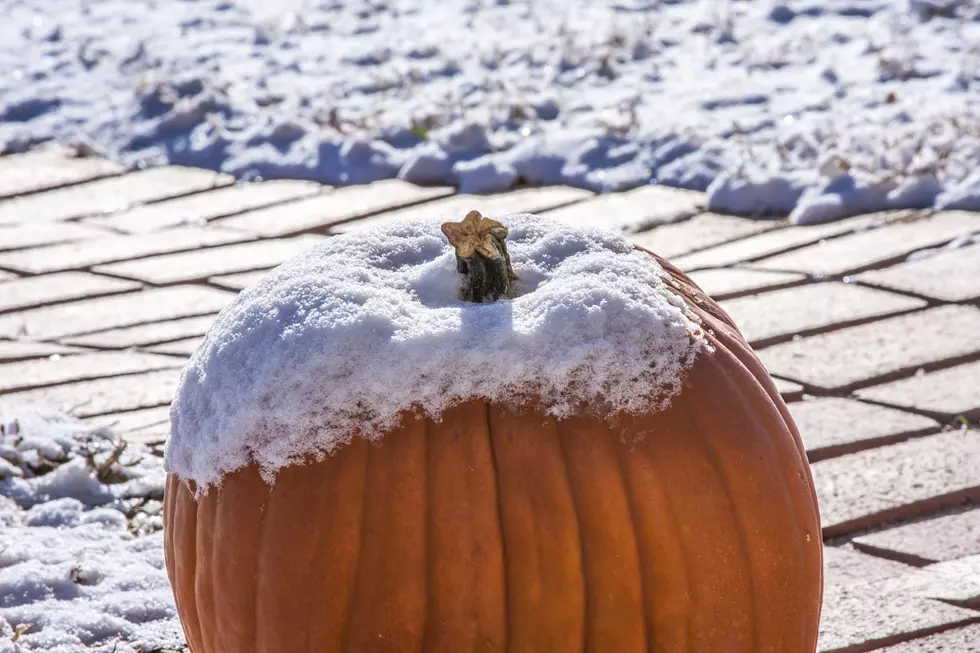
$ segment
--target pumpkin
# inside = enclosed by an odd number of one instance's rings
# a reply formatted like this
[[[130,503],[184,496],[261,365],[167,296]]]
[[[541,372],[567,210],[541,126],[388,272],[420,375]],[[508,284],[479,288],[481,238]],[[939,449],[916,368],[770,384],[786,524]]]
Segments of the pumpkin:
[[[510,401],[476,396],[453,402],[436,417],[406,409],[380,437],[349,437],[329,451],[307,451],[303,460],[287,460],[273,472],[248,458],[214,482],[181,470],[169,450],[164,512],[166,565],[191,653],[472,651],[636,653],[814,653],[822,600],[822,549],[817,501],[801,439],[773,383],[729,317],[683,273],[648,251],[673,298],[699,322],[705,342],[668,403],[645,410],[605,413],[583,410],[558,417],[541,408],[541,397],[519,396]],[[443,230],[455,246],[456,264],[465,280],[462,297],[484,302],[506,296],[518,282],[504,243],[507,227],[476,214]],[[172,440],[188,425],[176,420]]]

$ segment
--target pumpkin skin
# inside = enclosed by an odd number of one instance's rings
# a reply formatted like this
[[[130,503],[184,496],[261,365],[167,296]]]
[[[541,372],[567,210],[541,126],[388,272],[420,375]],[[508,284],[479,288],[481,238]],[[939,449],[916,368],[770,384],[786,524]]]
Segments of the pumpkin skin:
[[[382,652],[500,652],[814,653],[822,601],[822,545],[817,501],[801,438],[773,382],[726,313],[679,270],[657,257],[678,293],[702,320],[715,351],[702,353],[688,371],[681,391],[665,410],[609,422],[587,416],[559,421],[530,409],[472,400],[448,410],[438,422],[405,415],[400,426],[375,444],[359,438],[323,460],[281,468],[272,486],[264,482],[253,464],[232,473],[198,500],[177,476],[168,476],[164,508],[166,564],[189,647],[193,653]]]

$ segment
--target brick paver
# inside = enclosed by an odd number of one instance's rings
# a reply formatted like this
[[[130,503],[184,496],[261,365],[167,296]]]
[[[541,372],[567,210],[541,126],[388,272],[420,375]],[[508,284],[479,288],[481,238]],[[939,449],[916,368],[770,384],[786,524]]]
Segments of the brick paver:
[[[980,431],[955,431],[913,439],[901,443],[813,463],[812,469],[820,507],[825,538],[831,537],[876,525],[927,513],[956,504],[966,499],[980,500],[980,477],[975,470],[980,469]]]
[[[88,417],[169,405],[174,397],[180,377],[179,369],[169,368],[164,370],[78,382],[0,395],[0,405],[17,406],[46,406],[65,410],[77,417]],[[170,357],[163,357],[182,365],[183,361]]]
[[[181,367],[180,362],[172,357],[132,352],[108,352],[104,353],[83,354],[18,362],[4,365],[4,374],[0,379],[0,394],[77,381],[123,375],[152,370]]]
[[[11,155],[0,158],[0,198],[44,190],[64,185],[82,182],[124,172],[123,166],[97,157],[72,157],[61,151],[45,151]]]
[[[545,217],[581,226],[593,226],[630,232],[639,232],[657,225],[681,220],[703,211],[706,201],[702,193],[655,185],[649,185],[622,193],[607,194],[566,207],[542,213]]]
[[[837,282],[826,282],[727,300],[721,303],[723,309],[732,317],[747,340],[756,347],[762,347],[798,335],[806,335],[824,330],[832,326],[838,327],[926,307],[924,300]]]
[[[893,262],[898,262],[914,251],[937,246],[959,237],[980,231],[980,214],[952,211],[913,221],[893,224],[886,229],[875,229],[852,234],[755,262],[751,266],[762,269],[797,271],[813,275],[830,276],[849,274]]]
[[[15,340],[0,340],[0,364],[25,360],[77,353],[87,351],[76,347],[72,347],[51,343]]]
[[[895,377],[914,372],[917,368],[957,362],[980,354],[980,309],[970,306],[950,305],[904,315],[784,343],[761,350],[759,356],[770,372],[825,391],[839,391],[891,380]]]
[[[256,283],[268,274],[268,270],[259,270],[257,271],[210,277],[208,283],[222,288],[238,292]]]
[[[905,594],[941,600],[965,607],[980,608],[980,554],[937,563],[874,583],[890,594]]]
[[[783,399],[788,402],[792,401],[796,401],[802,398],[804,393],[803,386],[794,382],[776,377],[772,377],[777,390]]]
[[[66,272],[51,275],[28,277],[0,283],[0,313],[29,308],[87,297],[96,297],[137,290],[142,286],[136,282],[105,277],[83,272]]]
[[[824,581],[826,586],[841,586],[880,581],[903,575],[915,569],[907,564],[863,553],[848,546],[824,546]]]
[[[172,288],[154,289],[97,299],[85,300],[28,310],[0,316],[0,337],[16,338],[20,334],[39,340],[60,338],[117,328],[186,317],[216,313],[234,298],[234,294],[219,289],[195,286],[182,286]]]
[[[887,212],[860,216],[818,225],[806,226],[796,226],[764,233],[714,247],[695,253],[682,256],[673,261],[681,270],[691,270],[721,267],[765,257],[861,229],[890,223],[906,213]]]
[[[717,300],[726,299],[799,285],[807,278],[803,274],[754,270],[739,268],[719,268],[696,271],[689,274],[692,280],[708,295]]]
[[[105,265],[94,268],[96,272],[162,285],[205,280],[210,277],[239,272],[272,268],[325,240],[324,236],[308,234],[290,238],[264,240],[154,257]]]
[[[142,206],[110,216],[89,218],[84,222],[96,224],[122,232],[134,234],[153,232],[184,225],[200,225],[214,219],[307,197],[329,189],[313,182],[292,180],[271,180],[260,183],[237,184],[208,191]]]
[[[537,213],[558,207],[570,205],[593,196],[591,192],[583,189],[561,186],[554,187],[524,188],[491,195],[458,194],[418,205],[389,211],[370,217],[340,224],[330,228],[333,233],[345,233],[361,230],[398,220],[432,218],[461,219],[469,210],[478,210],[485,216],[500,216],[518,213]]]
[[[275,237],[322,229],[350,220],[397,208],[451,195],[454,189],[446,187],[419,187],[397,179],[389,179],[366,186],[354,186],[341,188],[325,194],[290,204],[249,212],[233,217],[216,220],[215,224],[265,237]]]
[[[980,243],[970,246],[940,252],[921,259],[899,264],[889,268],[869,271],[856,276],[855,280],[879,287],[907,292],[943,301],[954,302],[974,302],[980,300]]]
[[[75,223],[63,222],[56,222],[46,223],[42,222],[28,225],[14,226],[0,226],[0,252],[55,244],[92,238],[109,235],[106,230]]]
[[[31,195],[0,201],[0,224],[32,223],[48,220],[63,220],[124,210],[143,203],[165,199],[232,183],[233,177],[204,170],[174,166],[166,166],[131,173],[124,175]]]
[[[830,586],[825,589],[822,620],[818,648],[818,653],[848,653],[872,650],[980,620],[980,613],[934,600],[901,594],[891,595],[866,584],[848,586]]]
[[[789,408],[793,418],[802,435],[809,459],[813,462],[895,442],[940,429],[938,423],[926,417],[844,398],[817,398],[790,404]]]
[[[141,409],[132,411],[108,414],[87,418],[86,421],[94,426],[108,428],[114,433],[126,439],[128,434],[145,430],[162,428],[169,429],[169,418],[170,408],[167,404],[159,407]]]
[[[891,528],[857,537],[853,542],[862,550],[919,565],[971,556],[980,556],[980,508],[975,508]]]
[[[182,318],[116,329],[112,329],[64,339],[63,342],[67,344],[104,349],[123,349],[135,347],[143,347],[176,341],[204,335],[215,320],[214,314],[196,317]]]
[[[154,353],[171,355],[175,356],[190,357],[198,348],[203,340],[200,336],[157,345],[147,348],[147,350]]]
[[[7,281],[12,279],[19,278],[14,273],[5,271],[0,269],[0,282]]]
[[[960,416],[975,420],[980,419],[980,361],[927,373],[918,374],[906,379],[859,390],[855,393],[861,398],[931,414],[942,419],[949,419]]]
[[[709,213],[703,213],[684,221],[656,226],[651,230],[633,234],[630,238],[633,242],[662,256],[669,259],[691,252],[741,238],[768,231],[784,226],[781,222],[748,219]]]
[[[915,639],[899,644],[880,649],[879,653],[977,653],[980,640],[980,623],[958,627],[925,637]]]
[[[51,272],[89,268],[96,265],[200,248],[251,240],[250,235],[230,230],[192,227],[180,227],[161,232],[134,236],[112,235],[99,238],[15,251],[0,254],[0,266],[29,274],[43,274]]]

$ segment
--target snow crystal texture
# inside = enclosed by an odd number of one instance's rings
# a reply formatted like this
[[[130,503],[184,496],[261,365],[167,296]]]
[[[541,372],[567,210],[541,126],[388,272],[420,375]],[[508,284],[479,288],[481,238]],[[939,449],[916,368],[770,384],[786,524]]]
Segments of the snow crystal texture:
[[[243,178],[303,177],[331,184],[356,184],[391,177],[457,185],[465,192],[500,191],[518,183],[567,184],[606,192],[654,182],[708,191],[712,209],[746,213],[791,213],[795,221],[808,224],[874,208],[980,207],[980,127],[980,3],[966,0],[507,0],[169,0],[6,0],[0,30],[0,151],[18,151],[44,140],[80,141],[132,166],[178,163],[223,170]]]
[[[128,653],[183,648],[184,641],[165,567],[163,548],[161,508],[165,478],[162,459],[138,444],[129,444],[108,478],[100,478],[97,471],[119,443],[109,435],[59,414],[0,412],[0,653],[25,653],[44,650],[48,653]]]
[[[396,426],[405,410],[436,418],[450,405],[472,397],[514,405],[527,400],[559,418],[584,409],[602,413],[649,411],[664,407],[680,389],[685,371],[708,344],[691,311],[667,288],[663,270],[650,255],[636,251],[623,236],[599,230],[578,229],[525,214],[497,218],[511,229],[507,242],[517,276],[516,297],[483,304],[462,302],[454,252],[440,230],[440,220],[415,220],[334,237],[273,271],[224,310],[185,369],[171,412],[171,433],[166,452],[167,469],[205,489],[225,474],[254,461],[270,480],[278,469],[313,453],[328,452],[357,435],[373,438]]]

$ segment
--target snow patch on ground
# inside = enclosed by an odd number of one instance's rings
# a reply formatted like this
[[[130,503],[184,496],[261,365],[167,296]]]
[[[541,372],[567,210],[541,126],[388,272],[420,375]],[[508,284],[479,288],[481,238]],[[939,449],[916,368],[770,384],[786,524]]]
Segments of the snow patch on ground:
[[[790,213],[797,223],[823,222],[861,211],[902,207],[980,207],[980,122],[980,4],[964,0],[760,0],[745,3],[705,0],[286,0],[270,3],[259,0],[9,0],[0,29],[0,150],[17,151],[43,140],[80,141],[134,167],[172,162],[223,170],[247,179],[289,177],[346,185],[397,176],[416,182],[455,184],[467,192],[492,192],[521,183],[575,185],[605,192],[654,182],[709,191],[712,209],[749,214]]]
[[[0,411],[0,653],[43,651],[53,653],[102,652],[130,653],[182,648],[183,638],[164,564],[161,511],[165,476],[161,458],[141,445],[131,443],[120,451],[121,443],[112,436],[57,413],[36,411],[19,413]]]
[[[664,408],[680,390],[685,373],[700,353],[711,349],[695,315],[666,284],[664,271],[652,256],[636,250],[623,236],[605,230],[576,228],[528,214],[497,217],[509,230],[507,245],[516,276],[514,297],[480,304],[460,300],[457,260],[436,218],[404,221],[331,238],[277,268],[223,310],[184,370],[171,411],[171,432],[166,451],[167,470],[195,483],[199,492],[219,482],[223,475],[254,462],[270,481],[281,467],[333,450],[356,436],[379,438],[396,426],[405,413],[414,412],[436,420],[449,406],[474,398],[505,404],[531,404],[559,419],[585,411],[601,415],[646,413]]]

